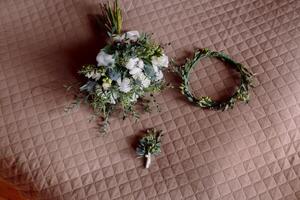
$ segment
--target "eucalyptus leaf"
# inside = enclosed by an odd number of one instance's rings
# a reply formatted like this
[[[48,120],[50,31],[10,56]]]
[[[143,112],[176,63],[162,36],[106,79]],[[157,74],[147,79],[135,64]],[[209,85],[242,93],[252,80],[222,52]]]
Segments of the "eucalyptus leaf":
[[[152,66],[148,64],[147,63],[144,67],[144,71],[145,75],[151,79],[151,80],[155,80],[156,78],[156,74],[154,70],[153,66]]]
[[[120,77],[121,79],[121,73],[114,68],[110,68],[109,70],[108,68],[108,71],[110,79],[112,79],[113,81],[117,81]]]

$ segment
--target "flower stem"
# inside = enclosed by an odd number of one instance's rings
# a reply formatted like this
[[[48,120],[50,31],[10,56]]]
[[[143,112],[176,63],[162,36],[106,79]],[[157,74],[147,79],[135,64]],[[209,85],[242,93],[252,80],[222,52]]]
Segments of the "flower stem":
[[[148,169],[150,167],[151,161],[151,155],[149,152],[146,156],[145,154],[146,160],[146,168]]]

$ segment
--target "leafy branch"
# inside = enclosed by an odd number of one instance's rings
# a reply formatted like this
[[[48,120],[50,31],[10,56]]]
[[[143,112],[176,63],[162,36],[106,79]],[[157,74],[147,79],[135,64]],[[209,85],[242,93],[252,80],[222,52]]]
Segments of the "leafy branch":
[[[108,32],[109,36],[111,36],[115,34],[121,34],[122,28],[122,19],[123,21],[122,15],[122,11],[117,0],[114,1],[114,5],[113,7],[108,3],[104,4],[100,4],[100,6],[102,10],[104,16],[103,17],[103,23]]]

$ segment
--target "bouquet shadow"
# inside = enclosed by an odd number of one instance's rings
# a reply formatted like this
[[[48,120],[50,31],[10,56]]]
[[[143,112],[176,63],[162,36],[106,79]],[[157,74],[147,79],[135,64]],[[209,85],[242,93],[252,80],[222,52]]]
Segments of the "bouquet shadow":
[[[99,49],[103,48],[105,46],[108,39],[105,29],[99,22],[100,18],[100,15],[92,14],[88,14],[89,27],[90,29],[88,32],[88,36],[86,40],[78,42],[74,45],[67,47],[63,49],[64,53],[68,59],[69,63],[67,67],[68,72],[74,77],[76,81],[84,82],[84,77],[79,75],[78,72],[81,68],[84,65],[88,63],[95,63],[95,56],[99,53]]]

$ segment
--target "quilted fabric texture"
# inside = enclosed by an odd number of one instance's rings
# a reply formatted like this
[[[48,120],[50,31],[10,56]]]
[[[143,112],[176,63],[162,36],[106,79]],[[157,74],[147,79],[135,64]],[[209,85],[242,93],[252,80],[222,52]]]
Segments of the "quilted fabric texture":
[[[163,200],[250,199],[284,199],[289,200],[300,199],[300,57],[300,0],[121,0],[124,11],[124,25],[126,29],[154,33],[154,39],[166,45],[166,53],[180,62],[197,48],[208,48],[226,53],[247,66],[257,77],[250,104],[239,104],[232,110],[225,112],[202,110],[193,106],[175,89],[169,89],[156,97],[162,111],[142,115],[138,122],[128,119],[124,121],[115,116],[111,121],[110,133],[103,137],[98,135],[95,122],[88,122],[92,111],[85,105],[68,113],[64,113],[64,107],[72,101],[72,96],[61,86],[78,80],[76,72],[83,63],[94,63],[97,52],[104,44],[104,32],[93,24],[93,16],[99,12],[98,0],[0,0],[0,175],[21,187],[26,193],[39,199],[87,199],[91,200],[100,199],[159,199]],[[206,59],[193,71],[191,79],[192,87],[196,94],[206,94],[221,98],[230,92],[236,80],[226,66],[214,60]],[[154,160],[149,170],[144,169],[143,159],[135,157],[135,145],[143,130],[154,127],[164,130],[163,153]],[[169,73],[170,83],[178,85],[178,79]]]

